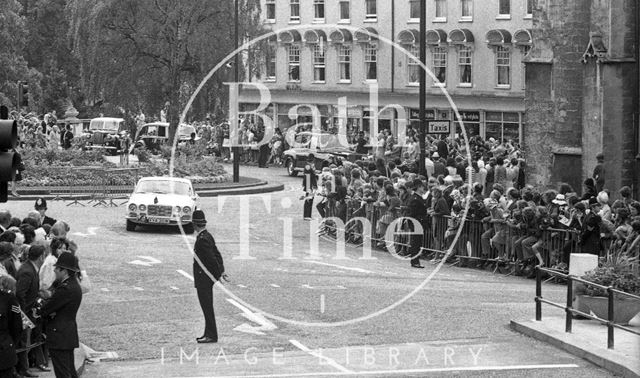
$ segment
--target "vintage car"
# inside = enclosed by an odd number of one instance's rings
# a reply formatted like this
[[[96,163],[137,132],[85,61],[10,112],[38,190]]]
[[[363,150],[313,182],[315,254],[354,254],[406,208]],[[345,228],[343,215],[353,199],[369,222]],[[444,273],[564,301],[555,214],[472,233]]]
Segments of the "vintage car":
[[[134,140],[134,144],[131,148],[131,153],[136,148],[145,148],[150,151],[155,152],[160,151],[160,147],[169,143],[169,123],[159,122],[152,122],[138,127]],[[194,141],[200,139],[197,135],[196,128],[190,125],[181,124],[178,131],[179,144],[188,142],[192,138],[192,134],[195,135]]]
[[[89,127],[84,136],[87,140],[86,149],[102,149],[113,155],[126,151],[128,147],[129,134],[126,128],[124,119],[118,118],[96,118],[91,120]]]
[[[310,154],[314,154],[314,164],[316,170],[321,170],[323,166],[333,163],[338,163],[340,160],[345,161],[354,162],[361,159],[364,155],[358,154],[341,144],[336,134],[326,133],[316,133],[308,131],[305,131],[294,134],[293,141],[288,141],[291,147],[290,149],[284,152],[284,156],[285,166],[289,175],[294,176],[303,171]]]
[[[197,207],[199,198],[194,190],[190,180],[172,177],[148,177],[140,179],[131,195],[127,204],[126,225],[126,231],[134,231],[137,225],[166,225],[175,226],[180,223],[188,234],[193,233],[192,215]]]

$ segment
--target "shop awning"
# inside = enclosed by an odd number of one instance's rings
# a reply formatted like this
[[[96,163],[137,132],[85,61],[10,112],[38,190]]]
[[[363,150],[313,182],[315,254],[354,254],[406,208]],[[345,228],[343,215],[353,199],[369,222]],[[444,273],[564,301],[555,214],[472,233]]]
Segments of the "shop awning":
[[[419,44],[420,37],[418,31],[414,29],[405,29],[407,30],[402,30],[398,35],[397,39],[398,43],[404,45],[408,45]]]
[[[449,43],[456,45],[466,44],[470,44],[474,43],[474,37],[472,33],[469,29],[454,29],[449,33],[448,38]]]
[[[440,29],[431,29],[426,31],[426,44],[429,45],[439,45],[447,42],[447,34],[444,30]]]
[[[349,30],[345,29],[338,29],[336,30],[335,30],[330,33],[328,41],[331,43],[336,44],[341,44],[345,43],[350,42],[353,40],[352,34]]]
[[[365,43],[375,41],[379,40],[378,39],[378,34],[377,32],[374,28],[370,27],[366,27],[368,28],[363,28],[359,29],[356,31],[354,40],[357,42],[361,43]]]
[[[309,44],[317,44],[322,42],[320,41],[327,41],[326,33],[322,30],[312,29],[314,30],[308,30],[304,32],[303,38],[303,42]]]
[[[301,41],[301,37],[300,33],[296,30],[288,30],[282,32],[278,34],[278,41],[279,43],[288,44],[299,42]]]
[[[501,45],[510,44],[512,40],[511,33],[506,30],[502,29],[494,29],[487,32],[486,37],[486,42],[490,45],[495,45],[493,46]]]
[[[525,29],[522,29],[515,32],[513,37],[514,37],[515,44],[519,46],[532,46],[532,36],[530,31]]]

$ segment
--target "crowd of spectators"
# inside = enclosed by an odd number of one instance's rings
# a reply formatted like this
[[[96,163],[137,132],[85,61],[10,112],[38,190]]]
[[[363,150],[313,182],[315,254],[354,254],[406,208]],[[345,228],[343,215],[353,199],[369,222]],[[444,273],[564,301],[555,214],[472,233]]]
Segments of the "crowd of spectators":
[[[46,300],[50,298],[58,283],[55,278],[54,267],[59,256],[66,251],[74,255],[77,251],[77,244],[68,238],[69,227],[66,222],[54,219],[46,215],[47,201],[41,198],[36,201],[34,208],[22,219],[15,217],[7,210],[0,210],[0,283],[0,292],[16,297],[22,319],[22,331],[17,340],[12,341],[17,350],[24,350],[17,353],[17,363],[13,369],[13,375],[30,377],[35,376],[29,369],[35,369],[49,372],[47,351],[43,341],[46,337],[43,331],[46,320],[38,317],[38,310]],[[88,280],[77,274],[84,291],[88,290]]]
[[[466,242],[470,242],[482,263],[512,263],[518,274],[531,272],[534,265],[547,265],[560,270],[568,270],[570,253],[579,252],[600,255],[613,251],[637,257],[640,250],[640,202],[633,200],[630,187],[620,188],[617,194],[604,187],[603,155],[599,155],[594,177],[585,180],[582,194],[566,183],[555,189],[541,190],[525,183],[526,163],[516,144],[471,138],[469,151],[457,141],[448,139],[433,139],[427,143],[426,176],[419,175],[416,170],[416,161],[405,155],[406,160],[378,158],[375,162],[359,161],[352,163],[344,161],[326,165],[316,179],[309,179],[317,173],[307,169],[304,174],[306,201],[313,201],[313,195],[320,195],[321,201],[316,207],[321,217],[337,217],[346,222],[347,240],[364,243],[361,226],[348,220],[355,217],[365,217],[373,221],[373,233],[378,247],[385,248],[389,242],[398,243],[397,238],[385,240],[386,229],[393,220],[412,212],[410,200],[416,189],[423,186],[426,190],[421,194],[426,210],[420,217],[425,230],[425,239],[421,241],[428,252],[447,250],[451,245],[464,216],[466,227],[455,247],[454,259],[467,255]],[[311,215],[306,211],[304,217],[309,220]],[[472,157],[470,165],[467,158],[468,152]],[[612,201],[614,194],[621,199]]]

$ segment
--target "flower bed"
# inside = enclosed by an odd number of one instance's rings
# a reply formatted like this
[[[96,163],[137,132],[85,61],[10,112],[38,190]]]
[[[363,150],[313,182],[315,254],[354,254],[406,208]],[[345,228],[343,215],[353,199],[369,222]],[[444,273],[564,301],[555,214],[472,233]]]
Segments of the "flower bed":
[[[131,167],[137,170],[137,175],[131,174],[131,170],[118,170],[116,165],[107,161],[100,151],[84,151],[76,150],[56,151],[44,149],[27,149],[22,152],[22,157],[25,167],[20,186],[25,187],[58,186],[92,186],[106,181],[108,185],[134,185],[138,177],[161,176],[169,172],[169,166],[167,162],[154,160]],[[220,163],[215,159],[178,156],[174,163],[174,176],[192,179],[192,183],[218,183],[230,181],[231,177]]]

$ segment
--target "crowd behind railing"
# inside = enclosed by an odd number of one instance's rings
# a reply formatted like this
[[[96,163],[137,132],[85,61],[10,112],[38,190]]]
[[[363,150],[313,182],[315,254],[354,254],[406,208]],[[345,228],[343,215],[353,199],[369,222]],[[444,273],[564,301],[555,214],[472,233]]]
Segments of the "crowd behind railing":
[[[32,377],[34,370],[44,372],[52,370],[48,367],[49,355],[46,342],[47,324],[51,319],[47,316],[41,316],[41,311],[46,302],[52,298],[54,292],[64,283],[57,279],[57,270],[70,268],[56,264],[64,253],[73,255],[76,260],[77,244],[68,238],[69,227],[66,222],[54,219],[46,215],[47,201],[41,198],[36,201],[34,208],[24,219],[16,218],[7,210],[0,210],[0,319],[5,319],[0,330],[0,376],[19,376]],[[86,272],[81,273],[74,270],[68,270],[72,279],[78,279],[84,293],[89,290],[89,282]]]
[[[354,164],[343,162],[324,167],[318,175],[308,164],[304,172],[303,189],[307,192],[304,219],[310,219],[314,195],[321,199],[316,208],[323,219],[322,231],[329,234],[344,232],[346,241],[357,244],[370,242],[375,247],[414,257],[418,252],[425,258],[440,260],[450,248],[449,262],[483,267],[487,265],[522,275],[535,276],[534,266],[544,266],[567,272],[571,253],[588,253],[602,256],[612,251],[638,257],[640,249],[640,203],[632,198],[631,188],[624,186],[614,193],[604,187],[603,156],[597,155],[598,162],[593,177],[586,178],[581,196],[569,184],[561,184],[557,190],[539,190],[524,182],[525,160],[520,156],[509,156],[513,147],[495,153],[495,146],[488,155],[472,149],[473,160],[470,166],[458,151],[453,150],[450,157],[442,158],[435,147],[427,153],[427,176],[418,175],[400,161],[390,161],[380,158],[374,163],[359,161]],[[416,226],[408,218],[417,218],[424,234],[419,239],[409,236]],[[371,231],[365,232],[362,217],[370,223]],[[414,258],[412,265],[419,267]],[[615,194],[619,199],[611,201]]]

